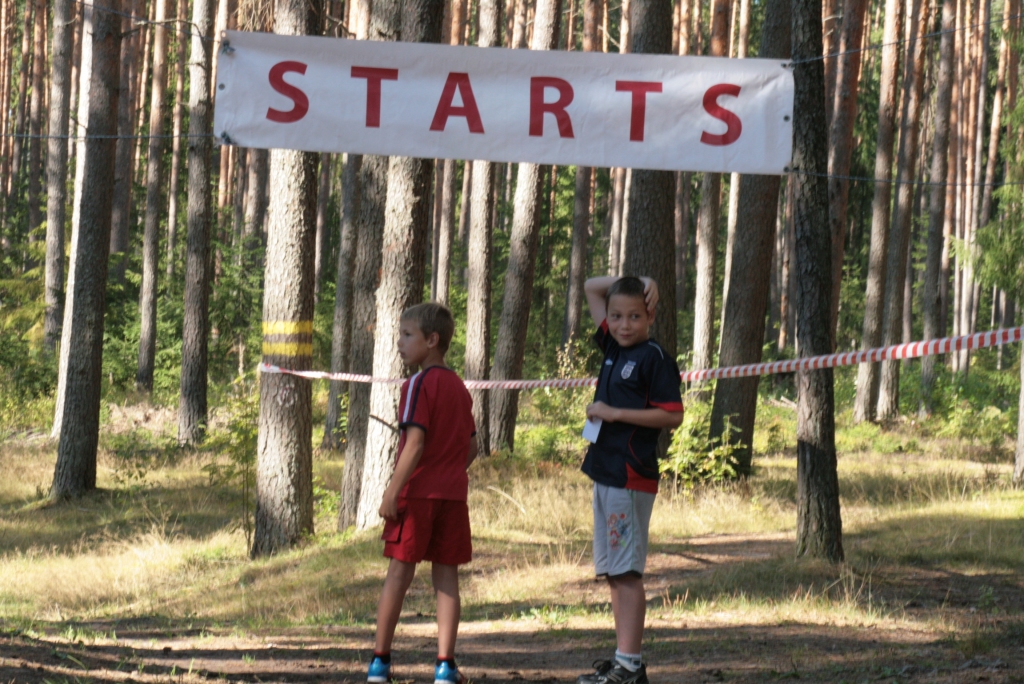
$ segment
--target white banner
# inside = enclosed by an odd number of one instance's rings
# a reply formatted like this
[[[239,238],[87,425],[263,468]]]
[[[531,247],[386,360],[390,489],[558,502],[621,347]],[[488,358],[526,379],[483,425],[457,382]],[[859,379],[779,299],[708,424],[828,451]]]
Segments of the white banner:
[[[256,148],[282,148],[313,151],[672,170],[781,174],[790,162],[792,141],[793,76],[782,60],[742,59],[518,50],[307,37],[228,31],[219,61],[214,131],[222,142]]]

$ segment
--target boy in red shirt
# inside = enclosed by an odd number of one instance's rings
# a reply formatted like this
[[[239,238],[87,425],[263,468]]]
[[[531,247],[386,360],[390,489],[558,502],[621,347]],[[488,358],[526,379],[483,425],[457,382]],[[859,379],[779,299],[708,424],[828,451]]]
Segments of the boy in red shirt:
[[[379,513],[386,521],[383,535],[385,556],[391,559],[378,607],[375,652],[368,671],[367,682],[377,684],[391,681],[391,646],[406,593],[414,577],[417,563],[426,560],[432,562],[432,579],[437,598],[438,654],[435,670],[435,684],[457,684],[465,681],[454,662],[454,651],[460,617],[458,566],[471,561],[472,551],[468,507],[468,468],[478,453],[471,397],[457,374],[445,365],[445,356],[454,332],[454,321],[450,310],[433,302],[413,306],[402,313],[398,346],[404,364],[421,370],[403,383],[399,410],[401,434],[396,465],[390,484],[383,495]]]

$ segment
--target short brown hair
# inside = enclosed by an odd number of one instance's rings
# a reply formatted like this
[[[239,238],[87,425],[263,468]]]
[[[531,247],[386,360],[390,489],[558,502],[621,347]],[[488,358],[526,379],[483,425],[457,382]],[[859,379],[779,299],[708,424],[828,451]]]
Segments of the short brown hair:
[[[639,298],[646,301],[645,286],[643,282],[640,278],[633,276],[624,276],[615,281],[608,289],[606,293],[605,300],[607,306],[612,296],[618,295]]]
[[[447,352],[454,334],[455,325],[453,315],[448,308],[435,302],[427,302],[411,306],[403,312],[401,318],[403,320],[414,320],[426,338],[436,332],[439,338],[438,347],[442,354]]]

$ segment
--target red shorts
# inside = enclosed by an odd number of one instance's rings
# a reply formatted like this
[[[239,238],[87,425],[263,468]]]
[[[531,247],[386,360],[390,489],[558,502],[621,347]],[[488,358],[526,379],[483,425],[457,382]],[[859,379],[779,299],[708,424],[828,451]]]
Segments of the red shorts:
[[[382,537],[385,542],[384,556],[408,563],[418,563],[425,560],[445,565],[461,565],[469,562],[472,557],[471,533],[467,502],[437,499],[411,498],[399,500],[399,516],[397,521],[386,521]]]

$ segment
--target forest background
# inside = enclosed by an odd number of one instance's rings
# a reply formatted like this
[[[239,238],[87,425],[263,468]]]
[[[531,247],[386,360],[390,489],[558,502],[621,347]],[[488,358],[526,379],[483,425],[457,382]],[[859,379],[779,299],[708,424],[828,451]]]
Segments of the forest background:
[[[91,538],[101,509],[130,496],[115,518],[157,501],[173,510],[201,479],[224,497],[221,522],[197,525],[203,548],[182,553],[259,557],[306,545],[313,532],[341,545],[377,524],[375,497],[386,482],[394,438],[385,424],[397,405],[393,391],[365,385],[262,378],[255,373],[259,359],[299,367],[396,376],[393,322],[405,304],[432,298],[450,305],[458,324],[448,363],[468,378],[586,377],[597,373],[581,291],[585,277],[642,270],[660,279],[664,296],[655,334],[686,368],[706,368],[1013,327],[1024,288],[1024,236],[1019,89],[1019,5],[1012,0],[825,0],[810,40],[789,28],[808,8],[775,0],[627,0],[267,3],[256,0],[0,0],[0,435],[6,468],[17,474],[4,497],[14,555],[36,548],[29,531],[45,520],[64,528],[50,561],[82,553],[62,546]],[[224,28],[516,48],[793,58],[797,67],[821,69],[811,107],[798,107],[794,129],[819,143],[795,148],[813,160],[780,179],[729,175],[272,152],[212,144],[219,32]],[[840,369],[812,392],[791,375],[689,387],[687,423],[673,437],[665,464],[678,536],[700,505],[773,510],[766,525],[711,522],[690,532],[791,533],[796,518],[798,553],[837,562],[868,551],[843,547],[840,494],[854,540],[863,511],[908,506],[983,503],[994,511],[1009,546],[1021,547],[1018,485],[1024,477],[1024,447],[1018,426],[1022,370],[1017,348]],[[475,392],[481,436],[493,457],[478,486],[515,512],[572,474],[582,449],[578,431],[588,391]],[[80,617],[116,614],[128,599],[55,598],[36,585],[41,602],[12,589],[10,619],[35,621],[62,602]],[[837,432],[810,452],[828,471],[822,482],[783,464],[798,446],[797,431],[833,423]],[[1016,573],[1003,584],[980,584],[967,603],[1020,612],[1020,576]],[[835,609],[838,585],[856,607],[871,570],[799,569],[844,581],[820,595]],[[558,541],[562,562],[577,552],[577,514],[558,510],[568,528],[515,531]],[[61,502],[99,487],[114,498],[86,499],[90,513],[75,522]],[[969,628],[982,654],[995,622]],[[894,453],[914,467],[890,474],[882,464]],[[794,410],[809,394],[817,396],[812,419]],[[285,489],[267,492],[271,472],[287,473]],[[491,501],[486,526],[501,527],[502,511]],[[664,605],[685,610],[686,599],[667,590]],[[817,251],[800,251],[801,240],[817,231]],[[342,610],[357,622],[366,606],[358,601]],[[280,357],[274,344],[296,345],[297,356]],[[828,294],[824,307],[809,303],[814,288]],[[132,524],[120,542],[141,543]],[[792,590],[792,574],[768,593]]]

